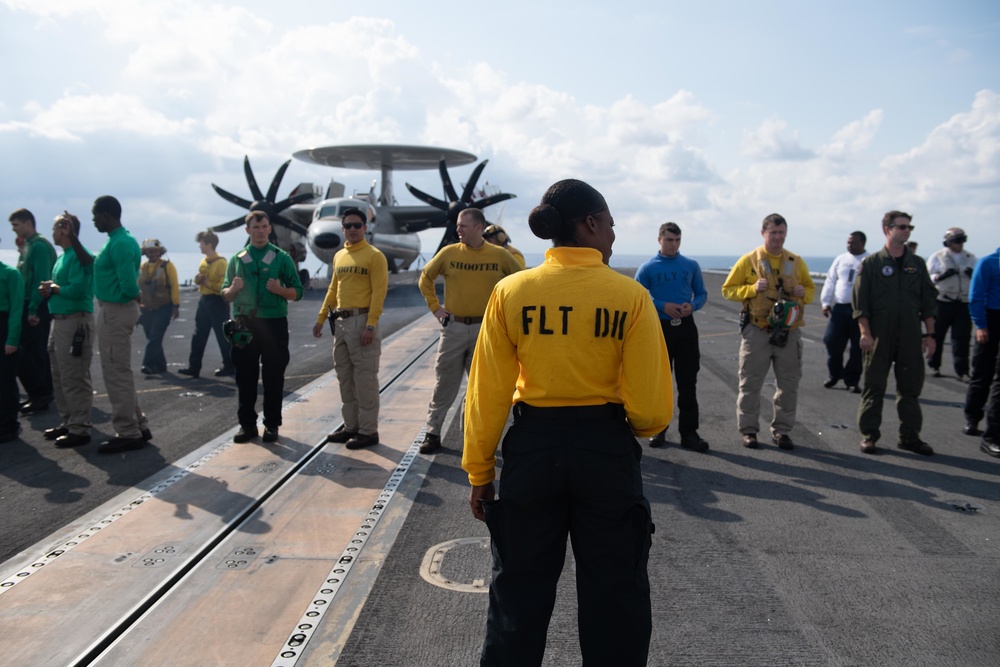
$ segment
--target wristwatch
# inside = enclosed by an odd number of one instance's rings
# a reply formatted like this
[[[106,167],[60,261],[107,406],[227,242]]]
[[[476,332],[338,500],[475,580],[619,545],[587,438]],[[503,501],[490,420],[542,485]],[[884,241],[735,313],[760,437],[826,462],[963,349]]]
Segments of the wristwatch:
[[[376,326],[368,324],[370,325],[366,325],[366,329],[369,331],[374,331]]]

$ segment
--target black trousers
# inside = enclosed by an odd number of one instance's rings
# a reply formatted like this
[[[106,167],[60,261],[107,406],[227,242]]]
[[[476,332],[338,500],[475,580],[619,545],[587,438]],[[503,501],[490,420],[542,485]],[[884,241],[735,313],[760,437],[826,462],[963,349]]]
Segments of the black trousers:
[[[17,381],[19,350],[10,356],[5,353],[5,349],[8,332],[8,318],[13,317],[22,317],[20,312],[12,313],[0,312],[0,347],[0,371],[0,435],[16,433],[19,427],[18,415],[19,407],[19,392]]]
[[[192,338],[188,368],[196,373],[200,373],[204,351],[210,334],[214,331],[222,358],[222,366],[227,369],[232,367],[231,352],[231,346],[224,336],[223,327],[224,322],[229,319],[230,309],[229,305],[221,295],[205,294],[199,299],[195,319],[195,331]]]
[[[503,464],[497,500],[483,504],[492,540],[493,566],[486,634],[480,665],[528,667],[541,664],[558,581],[564,564],[567,536],[572,541],[579,606],[578,627],[584,666],[646,666],[652,623],[647,563],[653,529],[649,504],[643,494],[640,464],[641,448],[625,422],[623,406],[612,404],[593,407],[535,408],[520,403],[514,407],[515,421],[503,441]]]
[[[940,369],[944,344],[947,333],[951,328],[951,343],[953,364],[956,375],[968,375],[970,370],[969,357],[969,352],[972,324],[968,304],[960,301],[947,301],[937,300],[937,307],[938,312],[935,324],[935,331],[936,349],[928,363],[929,367],[936,370]]]
[[[987,421],[985,435],[995,441],[1000,440],[1000,310],[987,310],[988,342],[984,345],[976,343],[972,359],[972,373],[968,389],[964,410],[967,420],[979,422],[985,414]]]
[[[286,317],[262,319],[246,317],[242,320],[253,333],[252,341],[244,348],[232,347],[232,357],[238,394],[238,421],[244,428],[256,428],[258,414],[255,409],[258,381],[263,376],[263,423],[265,428],[274,429],[281,425],[281,411],[283,396],[284,373],[290,359],[288,323]]]
[[[28,324],[28,302],[24,302],[22,325],[18,355],[18,367],[17,376],[30,401],[47,403],[52,401],[54,395],[48,350],[48,341],[51,325],[51,318],[46,301],[42,301],[36,313],[40,321],[35,327]]]
[[[860,331],[859,326],[853,315],[853,308],[851,304],[833,304],[823,340],[826,346],[828,354],[828,377],[833,380],[843,380],[846,386],[855,386],[859,385],[862,369],[862,355],[859,344],[860,338]],[[849,341],[850,350],[846,368],[843,363],[843,355]]]
[[[674,377],[674,385],[676,389],[679,418],[678,432],[683,435],[695,432],[699,426],[699,408],[696,391],[697,377],[700,370],[700,350],[698,340],[698,332],[693,316],[681,318],[681,324],[677,326],[670,325],[670,320],[659,320],[666,344]]]

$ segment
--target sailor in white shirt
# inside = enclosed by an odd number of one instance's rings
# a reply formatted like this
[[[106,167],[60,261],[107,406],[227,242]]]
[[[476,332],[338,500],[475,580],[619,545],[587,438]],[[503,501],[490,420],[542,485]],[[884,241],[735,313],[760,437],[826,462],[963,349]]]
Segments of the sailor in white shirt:
[[[828,378],[824,384],[825,388],[832,388],[842,379],[851,393],[860,393],[859,383],[862,369],[862,355],[859,345],[860,333],[858,324],[853,315],[852,300],[853,284],[863,259],[869,255],[865,249],[866,235],[860,231],[853,231],[847,240],[847,252],[838,256],[831,265],[821,292],[822,314],[829,319],[824,338],[828,353]],[[843,354],[849,340],[850,350],[847,366],[843,365]]]
[[[952,358],[955,373],[959,380],[968,381],[969,371],[969,351],[972,328],[969,307],[969,290],[972,274],[977,261],[975,255],[963,250],[967,237],[963,229],[956,227],[947,230],[944,236],[944,247],[931,255],[926,262],[928,271],[938,291],[937,304],[937,317],[935,325],[936,349],[928,364],[936,378],[941,376],[940,369],[946,334],[951,328]]]

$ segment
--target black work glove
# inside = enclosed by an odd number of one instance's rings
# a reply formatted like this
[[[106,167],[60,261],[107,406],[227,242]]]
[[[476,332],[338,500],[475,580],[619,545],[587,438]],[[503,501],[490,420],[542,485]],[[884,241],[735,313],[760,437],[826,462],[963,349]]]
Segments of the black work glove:
[[[973,273],[973,269],[970,267],[966,267],[963,271],[963,272],[966,276],[971,277]]]
[[[954,268],[949,268],[944,272],[938,275],[937,281],[940,282],[950,277],[958,275],[958,273]]]

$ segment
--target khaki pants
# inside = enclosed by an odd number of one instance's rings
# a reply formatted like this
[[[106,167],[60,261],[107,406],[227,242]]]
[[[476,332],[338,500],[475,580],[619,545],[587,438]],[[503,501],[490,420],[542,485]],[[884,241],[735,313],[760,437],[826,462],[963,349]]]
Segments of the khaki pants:
[[[140,407],[135,387],[135,381],[131,366],[131,336],[139,317],[139,308],[135,300],[123,304],[107,302],[102,302],[97,324],[102,373],[111,405],[112,424],[117,436],[123,438],[140,438],[142,430],[148,427],[147,421]]]
[[[334,367],[338,378],[343,406],[343,417],[346,431],[370,435],[377,433],[379,409],[379,391],[378,376],[381,347],[380,331],[376,326],[372,342],[364,347],[361,343],[361,335],[366,330],[367,319],[363,315],[336,320],[333,353]]]
[[[92,427],[91,417],[93,398],[90,367],[92,359],[95,330],[93,313],[86,313],[64,319],[54,314],[48,341],[48,348],[55,401],[61,420],[60,426],[67,428],[73,435],[89,435]],[[78,328],[82,328],[85,336],[81,356],[72,356],[71,351],[72,341]]]
[[[426,423],[426,432],[440,436],[446,414],[457,395],[461,385],[463,372],[468,373],[471,367],[472,358],[481,324],[477,323],[468,325],[460,322],[452,321],[441,330],[435,366],[436,381],[429,407]]]
[[[760,393],[769,368],[772,364],[777,387],[773,399],[773,417],[770,428],[772,436],[790,434],[795,424],[798,386],[802,373],[802,353],[803,347],[800,328],[789,331],[788,341],[785,348],[770,344],[768,331],[749,324],[742,330],[739,360],[739,392],[737,400],[737,413],[738,429],[741,434],[756,434],[759,430]]]

